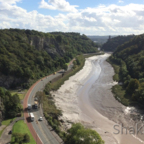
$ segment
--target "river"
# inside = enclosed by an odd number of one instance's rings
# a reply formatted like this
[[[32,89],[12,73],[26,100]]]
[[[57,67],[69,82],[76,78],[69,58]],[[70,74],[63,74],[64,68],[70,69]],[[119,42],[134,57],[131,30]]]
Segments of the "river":
[[[53,93],[57,107],[62,110],[63,115],[59,118],[63,121],[63,127],[66,129],[70,127],[72,122],[80,122],[89,128],[96,130],[100,134],[102,138],[105,142],[105,144],[142,144],[143,135],[138,136],[142,139],[139,139],[135,136],[131,134],[125,134],[125,130],[121,127],[121,123],[124,126],[135,126],[135,121],[131,117],[132,112],[131,110],[135,108],[128,108],[124,106],[115,99],[112,94],[111,89],[113,85],[118,84],[112,80],[112,76],[114,75],[114,71],[110,64],[105,61],[111,54],[103,54],[105,55],[95,56],[86,59],[85,65],[82,70],[77,73],[68,80],[61,86],[59,90]],[[117,130],[121,131],[117,134],[115,134],[119,131]],[[122,135],[122,129],[124,132]],[[114,128],[115,125],[115,130]]]

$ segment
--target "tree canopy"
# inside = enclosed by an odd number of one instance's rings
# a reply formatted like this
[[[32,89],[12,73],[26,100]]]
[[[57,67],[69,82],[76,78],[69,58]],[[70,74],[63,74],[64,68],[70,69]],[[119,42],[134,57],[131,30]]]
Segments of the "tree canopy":
[[[100,136],[96,131],[89,129],[84,128],[84,126],[79,123],[75,124],[73,124],[71,128],[68,130],[68,134],[66,139],[66,143],[71,144],[104,144],[104,142],[101,138]]]
[[[2,102],[2,104],[0,108],[3,112],[3,114],[4,114],[6,118],[14,118],[17,114],[21,112],[22,108],[21,110],[20,100],[18,94],[11,95],[11,93],[7,90],[1,87],[0,88],[0,98]]]
[[[79,33],[64,33],[60,32],[48,33],[44,33],[33,30],[8,29],[3,29],[5,30],[0,30],[0,74],[7,76],[15,77],[22,80],[18,81],[14,81],[14,83],[11,83],[10,87],[22,86],[27,88],[28,87],[25,83],[29,82],[30,79],[33,80],[47,75],[61,68],[74,57],[78,54],[83,53],[87,53],[96,52],[97,50],[97,45],[84,35],[80,35]],[[8,86],[2,84],[4,83],[0,83],[0,86]]]
[[[119,82],[123,82],[123,89],[127,90],[126,91],[127,98],[131,100],[135,103],[136,102],[142,106],[144,103],[144,34],[136,36],[134,38],[124,44],[120,45],[113,54],[110,58],[110,61],[114,64],[118,65],[119,67],[118,76],[118,80]]]
[[[110,39],[109,38],[107,42],[103,44],[101,49],[107,51],[115,51],[118,46],[123,44],[128,41],[134,37],[134,35],[130,35],[126,36],[118,36]]]

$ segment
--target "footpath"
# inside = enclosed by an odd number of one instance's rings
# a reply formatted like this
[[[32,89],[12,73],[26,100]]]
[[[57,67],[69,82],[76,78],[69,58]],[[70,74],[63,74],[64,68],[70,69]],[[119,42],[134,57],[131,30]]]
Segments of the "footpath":
[[[0,144],[7,144],[11,142],[11,137],[13,135],[8,133],[11,131],[12,131],[13,126],[16,122],[20,120],[24,120],[24,118],[23,117],[19,117],[17,118],[10,123],[4,130],[1,136],[0,140]]]

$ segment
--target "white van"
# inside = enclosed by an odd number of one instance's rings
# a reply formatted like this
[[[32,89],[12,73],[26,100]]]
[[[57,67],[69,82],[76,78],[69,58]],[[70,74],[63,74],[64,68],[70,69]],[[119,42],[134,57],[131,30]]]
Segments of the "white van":
[[[34,115],[35,114],[31,113],[30,114],[31,121],[34,121]]]

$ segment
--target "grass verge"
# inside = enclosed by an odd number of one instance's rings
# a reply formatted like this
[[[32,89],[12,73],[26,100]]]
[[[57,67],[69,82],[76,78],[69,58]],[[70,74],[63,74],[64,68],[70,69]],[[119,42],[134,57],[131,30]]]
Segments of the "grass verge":
[[[19,92],[15,90],[10,90],[10,91],[12,95],[17,94],[18,94],[18,95],[21,101],[22,100],[23,100],[27,91],[28,90],[24,90],[20,92]]]
[[[25,124],[23,120],[19,120],[21,121],[16,122],[13,127],[13,131],[12,129],[13,133],[18,133],[23,134],[27,133],[30,137],[30,141],[29,144],[36,144],[36,143],[32,135],[29,130],[29,129],[26,124],[26,122]],[[12,137],[11,142],[13,143],[15,139],[15,136],[14,138],[12,134]],[[24,142],[23,144],[25,144]]]
[[[2,121],[2,125],[4,125],[8,126],[11,122],[12,121],[16,118],[12,118],[14,119],[9,119]]]

